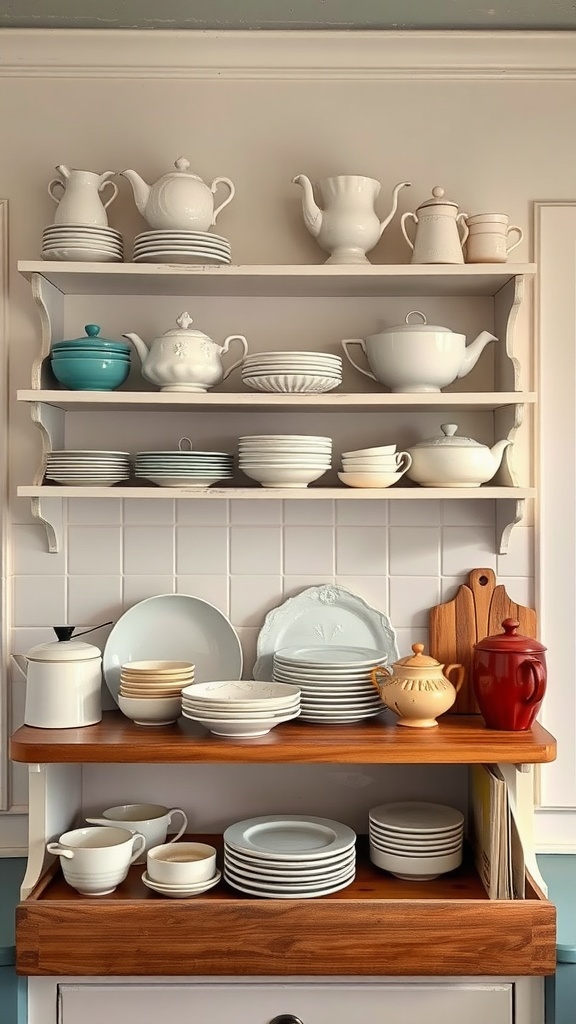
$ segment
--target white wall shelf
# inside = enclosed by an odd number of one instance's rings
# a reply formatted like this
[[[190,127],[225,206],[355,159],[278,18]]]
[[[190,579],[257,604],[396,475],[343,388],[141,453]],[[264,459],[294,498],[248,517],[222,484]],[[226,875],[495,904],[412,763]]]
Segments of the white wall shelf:
[[[91,486],[42,485],[38,486],[19,486],[16,493],[23,497],[93,498],[104,499],[133,498],[172,499],[176,498],[215,499],[229,498],[234,499],[267,500],[314,499],[318,500],[415,499],[425,500],[476,499],[494,500],[509,499],[517,500],[534,497],[536,491],[531,488],[489,486],[456,488],[419,487],[367,488],[329,487],[284,488],[237,487],[196,489],[197,488],[118,486],[107,487]]]

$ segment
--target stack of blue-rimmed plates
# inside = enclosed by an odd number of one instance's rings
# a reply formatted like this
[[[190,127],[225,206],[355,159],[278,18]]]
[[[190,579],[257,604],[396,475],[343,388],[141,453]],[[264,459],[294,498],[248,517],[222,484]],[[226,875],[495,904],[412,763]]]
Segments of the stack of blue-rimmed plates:
[[[198,489],[205,488],[219,481],[231,479],[233,474],[233,456],[227,453],[206,451],[185,451],[177,450],[138,452],[135,457],[135,474],[137,478],[143,478],[160,486],[194,488]]]

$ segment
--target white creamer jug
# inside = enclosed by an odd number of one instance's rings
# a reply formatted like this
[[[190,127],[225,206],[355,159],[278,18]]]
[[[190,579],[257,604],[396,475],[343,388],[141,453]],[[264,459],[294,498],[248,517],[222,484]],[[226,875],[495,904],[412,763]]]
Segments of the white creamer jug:
[[[102,662],[101,651],[95,646],[72,638],[73,626],[53,627],[58,641],[38,645],[29,650],[25,656],[16,653],[12,657],[26,678],[25,725],[41,728],[75,728],[95,724],[102,719],[101,696]]]

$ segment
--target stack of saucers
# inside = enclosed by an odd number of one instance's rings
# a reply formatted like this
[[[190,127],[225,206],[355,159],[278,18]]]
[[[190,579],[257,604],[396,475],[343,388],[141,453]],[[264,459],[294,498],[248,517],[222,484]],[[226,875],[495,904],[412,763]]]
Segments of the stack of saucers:
[[[244,384],[251,389],[263,392],[299,393],[319,393],[331,391],[342,383],[342,358],[337,355],[313,352],[291,352],[275,352],[247,355],[242,364],[242,379]]]
[[[399,878],[409,880],[430,880],[455,869],[461,864],[464,826],[464,816],[457,808],[433,803],[409,801],[384,804],[369,811],[370,858],[375,865],[388,871]]]
[[[121,711],[139,725],[166,725],[176,721],[181,712],[181,691],[194,680],[195,666],[188,662],[164,661],[135,661],[121,665],[118,704]]]
[[[181,229],[173,230],[151,230],[138,234],[134,242],[133,261],[148,263],[207,264],[231,264],[231,245],[227,238],[210,232]]]
[[[332,439],[328,437],[303,435],[249,435],[239,438],[239,465],[247,477],[259,481],[264,487],[283,488],[304,488],[331,468]]]
[[[301,720],[328,725],[347,724],[379,715],[384,709],[380,696],[371,681],[370,674],[373,667],[384,665],[388,655],[375,650],[361,648],[324,646],[318,647],[281,649],[274,654],[273,677],[275,681],[297,685],[301,690]]]
[[[121,233],[109,227],[69,224],[49,225],[43,230],[42,243],[42,258],[46,260],[57,260],[87,262],[121,262],[123,258],[123,241]]]
[[[231,479],[233,468],[233,456],[227,453],[206,451],[190,451],[179,448],[178,450],[138,452],[135,457],[135,477],[148,480],[160,486],[194,489],[206,488],[219,481]]]
[[[297,717],[300,712],[300,691],[298,687],[251,680],[235,680],[231,681],[214,681],[187,686],[182,692],[182,712],[183,716],[200,723],[216,736],[249,737],[265,735],[276,726]]]
[[[130,454],[126,452],[86,450],[53,450],[47,454],[46,478],[65,485],[76,486],[111,486],[130,477]]]
[[[232,887],[246,894],[277,899],[298,899],[320,897],[343,889],[353,881],[355,874],[355,847],[356,833],[346,825],[326,818],[300,815],[269,815],[238,822],[224,831],[224,878]]]
[[[402,451],[398,452],[395,444],[384,446],[374,447],[346,452],[342,453],[342,464],[343,472],[338,474],[339,479],[347,486],[369,488],[385,488],[397,483],[412,464],[412,458],[409,452]]]

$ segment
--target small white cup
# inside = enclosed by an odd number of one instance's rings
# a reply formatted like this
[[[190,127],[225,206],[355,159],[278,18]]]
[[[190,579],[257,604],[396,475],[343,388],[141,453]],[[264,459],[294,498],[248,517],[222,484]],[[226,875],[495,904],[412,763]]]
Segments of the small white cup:
[[[467,218],[466,223],[469,229],[469,233],[466,242],[466,263],[506,263],[509,253],[518,246],[523,239],[523,232],[521,228],[515,225],[509,225],[507,214],[478,214]],[[516,234],[516,241],[509,242],[510,236]]]
[[[135,863],[142,864],[146,862],[146,852],[153,847],[166,843],[168,828],[172,821],[173,816],[178,815],[182,816],[182,824],[178,831],[169,839],[169,844],[176,842],[185,833],[188,823],[187,814],[181,808],[174,808],[170,809],[161,805],[147,804],[128,804],[111,807],[103,811],[101,817],[87,817],[86,820],[89,824],[110,826],[129,830],[133,833],[144,835],[145,845]]]
[[[216,849],[210,845],[196,842],[185,842],[174,844],[164,844],[148,850],[147,857],[147,874],[152,881],[167,885],[181,884],[185,886],[204,881],[210,880],[216,874]]]
[[[96,827],[74,829],[62,834],[57,842],[47,843],[47,852],[60,856],[60,861],[65,880],[80,893],[87,896],[108,895],[126,878],[130,864],[135,862],[144,849],[145,843],[144,836],[124,828]]]

